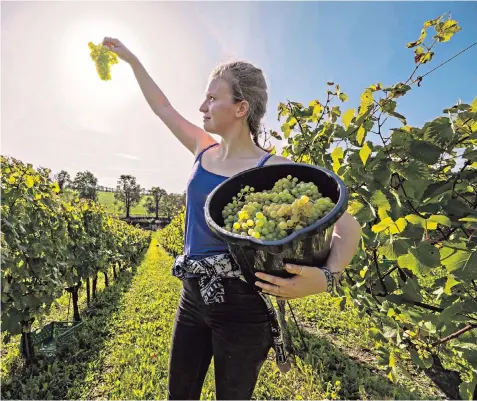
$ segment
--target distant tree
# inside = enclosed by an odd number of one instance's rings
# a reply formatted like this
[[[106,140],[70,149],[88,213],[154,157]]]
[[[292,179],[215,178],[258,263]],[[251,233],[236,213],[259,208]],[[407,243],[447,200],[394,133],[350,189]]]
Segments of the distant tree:
[[[159,187],[152,187],[150,191],[151,195],[147,197],[144,203],[145,206],[148,213],[149,214],[150,214],[154,213],[157,220],[158,217],[159,219],[159,210],[160,210],[159,206],[163,198],[167,197],[167,192],[163,189]]]
[[[161,215],[168,218],[172,218],[179,213],[181,209],[185,204],[185,190],[182,194],[172,193],[168,194],[167,196],[163,197],[159,205],[159,210]]]
[[[90,171],[86,171],[84,172],[78,172],[75,177],[72,184],[72,188],[78,191],[80,198],[89,199],[93,201],[98,201],[97,194],[97,186],[98,180]]]
[[[126,218],[130,217],[130,208],[141,200],[141,189],[140,185],[136,183],[136,178],[130,175],[121,175],[117,183],[116,191],[114,197],[118,200],[123,202],[126,213]]]
[[[61,191],[65,188],[71,184],[71,179],[70,175],[67,171],[63,170],[61,170],[54,178],[55,180],[58,184]]]

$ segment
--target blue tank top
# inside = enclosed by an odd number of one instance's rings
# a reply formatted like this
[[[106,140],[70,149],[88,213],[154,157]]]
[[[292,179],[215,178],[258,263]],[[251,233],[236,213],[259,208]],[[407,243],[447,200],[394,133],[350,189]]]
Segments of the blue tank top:
[[[201,160],[203,153],[210,148],[220,145],[215,143],[202,150],[196,157],[188,183],[186,194],[186,209],[185,222],[184,245],[184,253],[194,260],[220,253],[228,252],[228,248],[226,243],[215,236],[206,223],[204,208],[207,197],[211,192],[216,187],[230,177],[215,174],[206,170],[202,167]],[[261,159],[256,167],[261,167],[272,155],[267,153]]]

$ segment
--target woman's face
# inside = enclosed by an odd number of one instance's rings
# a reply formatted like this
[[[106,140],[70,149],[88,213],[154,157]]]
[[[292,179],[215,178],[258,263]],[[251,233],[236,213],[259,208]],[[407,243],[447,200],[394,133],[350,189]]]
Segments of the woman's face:
[[[220,135],[226,134],[231,128],[242,120],[246,114],[246,102],[234,103],[230,84],[225,80],[221,78],[214,78],[209,83],[207,89],[206,98],[199,110],[204,114],[203,126],[205,131],[215,134]]]

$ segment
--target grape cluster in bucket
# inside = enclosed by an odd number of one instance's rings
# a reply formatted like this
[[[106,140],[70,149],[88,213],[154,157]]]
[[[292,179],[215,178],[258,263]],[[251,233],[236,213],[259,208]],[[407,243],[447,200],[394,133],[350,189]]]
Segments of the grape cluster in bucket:
[[[258,192],[252,187],[246,186],[224,207],[222,214],[224,221],[224,229],[230,232],[267,241],[279,240],[286,237],[292,233],[310,225],[330,212],[335,205],[329,197],[323,197],[315,183],[300,181],[296,178],[289,175],[276,181],[272,189]]]

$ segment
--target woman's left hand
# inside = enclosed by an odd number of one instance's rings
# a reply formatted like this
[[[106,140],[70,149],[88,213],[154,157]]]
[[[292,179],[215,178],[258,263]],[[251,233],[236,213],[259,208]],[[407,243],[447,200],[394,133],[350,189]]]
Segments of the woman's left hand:
[[[256,277],[269,283],[257,281],[255,284],[263,289],[263,292],[277,297],[277,300],[287,300],[309,296],[326,291],[327,287],[327,283],[326,276],[320,268],[291,264],[285,264],[286,271],[297,276],[287,279],[274,276],[265,273],[257,272]]]

